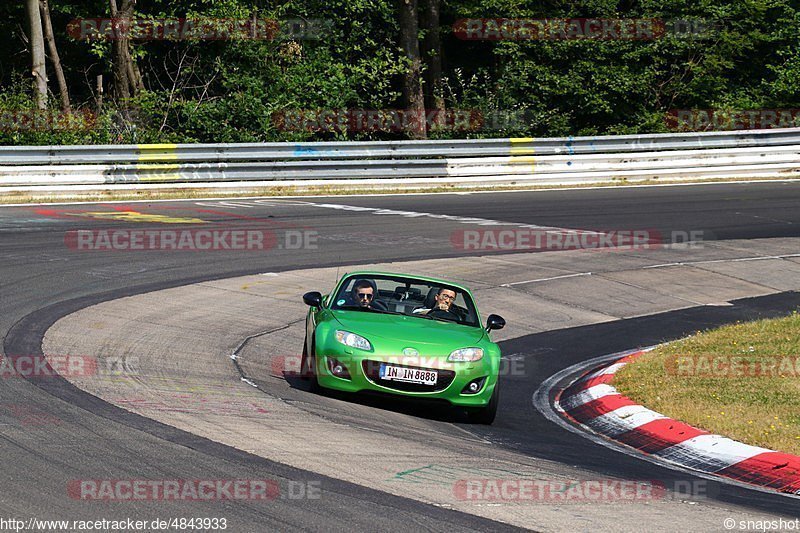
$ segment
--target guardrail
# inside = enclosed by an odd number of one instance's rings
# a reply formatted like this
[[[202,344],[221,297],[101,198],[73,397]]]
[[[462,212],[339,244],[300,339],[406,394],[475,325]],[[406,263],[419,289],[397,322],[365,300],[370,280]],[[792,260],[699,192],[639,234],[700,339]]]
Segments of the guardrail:
[[[274,143],[228,144],[56,146],[0,147],[0,191],[15,188],[82,186],[120,186],[166,184],[257,183],[261,185],[377,184],[401,181],[405,184],[440,183],[518,183],[524,181],[571,184],[624,179],[695,179],[699,177],[797,177],[800,172],[800,129],[777,129],[773,130],[538,139],[439,140],[427,141]]]

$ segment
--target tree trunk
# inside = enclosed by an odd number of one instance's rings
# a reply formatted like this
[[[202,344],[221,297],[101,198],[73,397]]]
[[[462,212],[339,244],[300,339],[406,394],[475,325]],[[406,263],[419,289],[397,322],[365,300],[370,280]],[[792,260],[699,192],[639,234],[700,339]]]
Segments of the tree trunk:
[[[45,60],[45,49],[41,18],[38,0],[26,0],[26,9],[30,27],[29,35],[32,65],[31,71],[34,91],[37,107],[41,110],[46,110],[48,95],[47,88],[47,78]]]
[[[114,92],[117,99],[120,100],[123,106],[128,105],[124,102],[129,99],[130,95],[127,64],[124,59],[125,55],[123,51],[127,46],[127,41],[124,42],[118,35],[112,41],[112,65]],[[120,14],[116,4],[116,0],[110,0],[111,13],[112,19],[116,25],[119,21]]]
[[[409,116],[415,119],[408,122],[407,133],[411,138],[425,138],[426,134],[425,120],[426,118],[421,76],[421,62],[418,35],[417,0],[397,0],[400,29],[400,46],[409,62],[409,67],[403,77],[403,92],[406,104],[406,109]]]
[[[61,108],[64,113],[71,113],[71,104],[67,86],[56,44],[54,37],[48,0],[39,0],[39,8],[41,16],[44,33],[44,37],[48,47],[51,61],[53,65],[56,76],[61,100]]]
[[[128,99],[137,95],[139,91],[143,89],[143,84],[140,72],[131,54],[130,47],[129,30],[133,17],[136,0],[122,0],[118,10],[116,0],[110,0],[111,14],[117,26],[116,36],[112,41],[112,70],[114,77],[114,88],[116,96],[123,108],[128,108]]]
[[[440,29],[440,6],[441,0],[424,0],[421,16],[421,26],[426,31],[422,44],[422,55],[426,63],[425,80],[425,105],[428,110],[435,110],[435,124],[443,124],[445,108],[443,93],[442,70],[442,55]]]
[[[143,80],[137,62],[132,57],[128,48],[128,55],[127,55],[129,70],[128,75],[131,86],[131,91],[133,95],[137,94],[144,89]]]

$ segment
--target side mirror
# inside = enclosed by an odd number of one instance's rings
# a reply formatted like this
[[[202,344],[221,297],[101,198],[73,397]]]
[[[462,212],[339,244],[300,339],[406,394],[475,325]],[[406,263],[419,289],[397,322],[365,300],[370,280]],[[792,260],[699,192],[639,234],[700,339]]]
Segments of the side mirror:
[[[486,331],[496,330],[501,329],[506,325],[506,322],[500,315],[490,314],[487,318]]]
[[[312,291],[304,294],[303,299],[304,303],[312,307],[320,308],[322,305],[322,297],[321,293],[316,291]]]

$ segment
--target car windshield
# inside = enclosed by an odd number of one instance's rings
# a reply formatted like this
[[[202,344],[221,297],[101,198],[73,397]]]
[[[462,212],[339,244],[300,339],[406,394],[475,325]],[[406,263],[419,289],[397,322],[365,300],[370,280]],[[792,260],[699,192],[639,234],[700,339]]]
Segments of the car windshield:
[[[345,279],[332,302],[331,308],[404,315],[424,319],[451,322],[477,327],[479,322],[474,304],[468,293],[461,289],[443,284],[399,276],[373,275],[353,275]]]

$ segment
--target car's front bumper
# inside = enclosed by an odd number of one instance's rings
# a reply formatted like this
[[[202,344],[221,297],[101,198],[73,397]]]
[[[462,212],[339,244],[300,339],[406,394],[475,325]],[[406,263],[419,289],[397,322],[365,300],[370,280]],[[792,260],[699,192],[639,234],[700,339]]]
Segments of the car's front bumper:
[[[422,355],[411,357],[391,355],[362,354],[343,346],[332,345],[316,351],[316,373],[320,386],[331,389],[348,392],[372,391],[397,395],[412,398],[445,400],[456,406],[467,407],[482,407],[488,404],[497,382],[499,356],[491,357],[484,356],[481,360],[474,362],[448,362],[446,356],[427,356]],[[382,380],[379,376],[381,362],[397,366],[438,371],[437,384],[433,386],[412,384],[404,382]],[[332,372],[333,362],[345,366],[349,374],[349,379],[337,376]],[[473,394],[464,390],[472,381],[480,381],[480,389]]]

